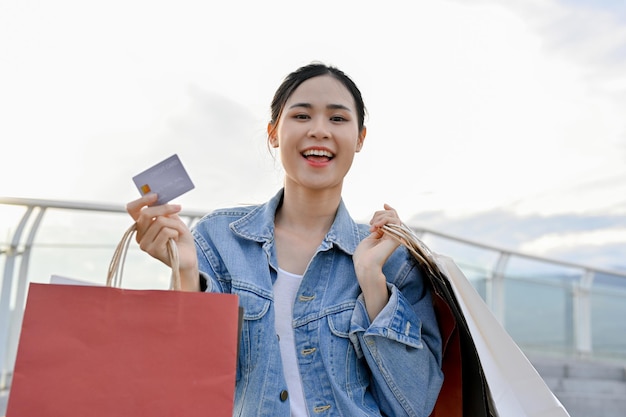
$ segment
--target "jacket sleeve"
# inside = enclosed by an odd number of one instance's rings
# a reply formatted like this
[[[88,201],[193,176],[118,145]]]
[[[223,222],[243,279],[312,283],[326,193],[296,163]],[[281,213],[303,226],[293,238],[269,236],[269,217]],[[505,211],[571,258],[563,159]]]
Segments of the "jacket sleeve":
[[[430,415],[439,393],[443,380],[441,368],[441,340],[430,293],[424,282],[419,269],[414,262],[409,262],[404,269],[409,271],[391,279],[386,272],[390,297],[389,302],[371,323],[369,319],[362,294],[359,297],[351,319],[350,338],[359,356],[365,359],[371,371],[373,392],[383,414],[393,416],[413,416],[426,417]]]

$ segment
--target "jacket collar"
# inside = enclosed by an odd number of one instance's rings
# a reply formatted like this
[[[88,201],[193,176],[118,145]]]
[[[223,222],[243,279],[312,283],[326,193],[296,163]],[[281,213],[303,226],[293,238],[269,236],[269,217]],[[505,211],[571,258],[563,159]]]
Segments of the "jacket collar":
[[[284,194],[284,189],[281,189],[278,193],[267,202],[256,207],[246,215],[230,224],[231,231],[244,238],[262,243],[269,243],[274,241],[274,225],[275,213],[281,202]],[[333,223],[322,244],[322,249],[328,249],[335,245],[348,254],[352,256],[361,239],[358,226],[351,217],[342,199],[340,203]]]

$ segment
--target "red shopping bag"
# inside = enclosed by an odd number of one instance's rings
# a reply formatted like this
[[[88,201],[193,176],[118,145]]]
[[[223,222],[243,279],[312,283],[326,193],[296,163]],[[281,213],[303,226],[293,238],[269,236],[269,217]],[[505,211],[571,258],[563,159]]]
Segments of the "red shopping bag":
[[[237,295],[158,290],[127,290],[118,288],[30,283],[7,410],[7,417],[37,417],[186,416],[232,416],[236,366],[239,314]]]

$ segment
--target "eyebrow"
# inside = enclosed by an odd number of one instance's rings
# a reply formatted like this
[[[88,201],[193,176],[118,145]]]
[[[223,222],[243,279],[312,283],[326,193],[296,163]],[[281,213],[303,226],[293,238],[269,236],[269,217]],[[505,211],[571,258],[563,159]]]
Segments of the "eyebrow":
[[[340,104],[330,104],[326,106],[326,108],[332,110],[344,110],[350,112],[352,112],[350,108],[344,105]],[[309,109],[313,107],[311,103],[307,103],[303,102],[301,103],[296,103],[292,105],[289,107],[290,109],[300,107],[309,108]]]

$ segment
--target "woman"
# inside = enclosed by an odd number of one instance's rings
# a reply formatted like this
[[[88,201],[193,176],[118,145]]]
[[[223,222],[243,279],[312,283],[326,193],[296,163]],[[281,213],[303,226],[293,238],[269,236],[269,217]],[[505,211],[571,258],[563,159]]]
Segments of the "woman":
[[[179,217],[179,205],[149,206],[156,201],[156,195],[148,195],[128,204],[127,209],[137,224],[137,239],[142,249],[169,265],[166,243],[171,237],[178,243],[181,276],[185,290],[236,293],[245,311],[238,362],[234,416],[429,416],[442,384],[441,343],[430,295],[416,264],[404,249],[381,231],[382,225],[401,222],[395,210],[387,205],[374,214],[369,226],[354,223],[341,199],[343,180],[366,137],[364,102],[356,85],[340,69],[312,63],[288,75],[273,97],[268,133],[269,145],[279,150],[285,173],[284,187],[266,204],[217,210],[204,217],[190,232]]]

